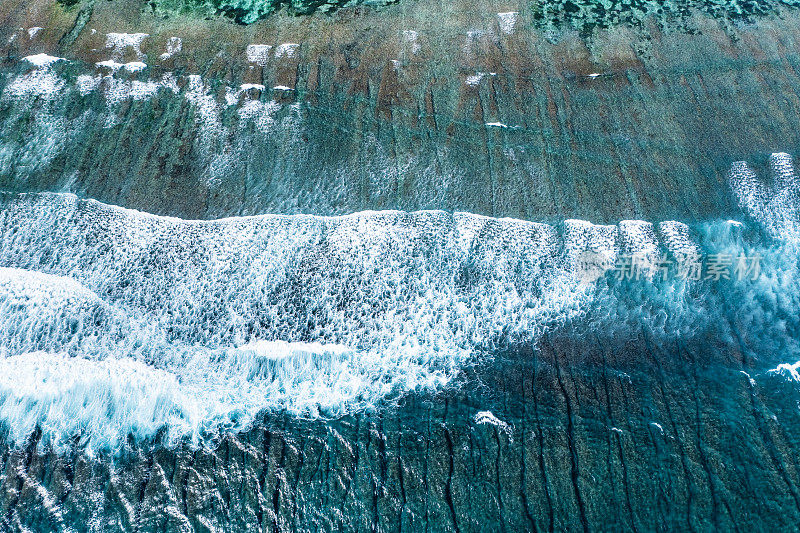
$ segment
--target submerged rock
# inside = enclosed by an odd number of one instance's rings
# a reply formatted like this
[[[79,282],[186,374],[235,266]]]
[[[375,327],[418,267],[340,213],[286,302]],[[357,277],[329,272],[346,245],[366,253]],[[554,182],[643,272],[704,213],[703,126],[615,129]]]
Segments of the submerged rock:
[[[345,214],[366,209],[445,209],[542,221],[579,218],[612,223],[624,218],[691,220],[735,217],[738,209],[723,184],[731,162],[743,159],[762,165],[768,154],[800,145],[792,117],[799,113],[793,67],[798,48],[780,36],[796,34],[798,15],[788,9],[782,18],[768,15],[738,26],[696,13],[688,18],[698,31],[690,34],[668,26],[643,33],[615,26],[587,40],[566,29],[547,34],[533,27],[530,10],[477,5],[467,19],[437,12],[438,8],[422,0],[379,10],[348,10],[332,16],[272,17],[244,29],[221,20],[159,19],[134,3],[97,3],[86,20],[73,11],[35,17],[11,5],[0,39],[5,44],[0,115],[5,134],[0,152],[0,187],[13,190],[60,190],[154,213],[193,218],[265,213]],[[44,53],[67,60],[39,66],[23,59]],[[19,27],[43,27],[33,37]],[[122,15],[130,18],[129,27],[117,22]]]

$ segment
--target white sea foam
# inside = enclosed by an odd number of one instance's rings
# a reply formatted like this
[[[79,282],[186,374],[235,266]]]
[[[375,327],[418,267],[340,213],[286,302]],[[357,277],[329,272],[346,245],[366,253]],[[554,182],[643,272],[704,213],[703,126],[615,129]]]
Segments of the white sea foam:
[[[615,256],[617,238],[619,231],[619,227],[612,225],[597,225],[583,220],[569,219],[564,221],[564,247],[567,258],[573,259],[586,250],[612,252]]]
[[[408,47],[409,51],[413,54],[419,53],[421,46],[418,41],[419,35],[417,31],[411,30],[404,30],[402,36],[403,34],[403,41],[404,45]]]
[[[730,185],[740,205],[749,216],[771,238],[770,246],[750,250],[748,254],[759,256],[759,270],[766,267],[766,273],[757,278],[758,292],[741,297],[736,303],[737,319],[747,331],[760,333],[768,349],[756,350],[769,353],[780,353],[784,360],[800,360],[800,346],[791,331],[797,332],[797,311],[800,307],[800,293],[797,281],[800,276],[800,263],[797,258],[800,245],[800,200],[797,178],[791,156],[784,153],[773,153],[769,159],[768,166],[769,174],[761,180],[747,163],[742,161],[733,164],[729,175]],[[741,244],[743,232],[740,224],[727,221],[711,226],[708,232],[716,239]],[[796,379],[798,363],[781,365],[774,370]],[[740,244],[729,248],[727,252],[734,257],[741,253],[742,248]]]
[[[300,45],[296,43],[284,43],[277,46],[275,50],[275,58],[280,59],[284,57],[289,58],[293,58],[296,54],[299,49]]]
[[[465,80],[465,84],[471,86],[479,86],[481,82],[485,77],[489,76],[493,77],[498,74],[495,72],[477,72],[473,75],[468,76]],[[494,124],[500,124],[498,123],[491,123]]]
[[[96,361],[60,354],[37,352],[0,358],[0,417],[9,430],[12,441],[20,442],[38,426],[44,429],[47,437],[81,435],[90,436],[97,445],[124,443],[129,434],[146,436],[154,434],[159,428],[166,426],[176,435],[188,431],[197,425],[197,398],[186,396],[176,376],[131,359],[109,359]]]
[[[78,90],[81,95],[85,96],[94,91],[98,88],[102,80],[101,76],[80,75],[76,79],[76,86]]]
[[[105,47],[112,49],[112,58],[116,61],[121,62],[129,48],[133,53],[137,61],[141,60],[145,57],[141,49],[141,44],[148,34],[144,33],[107,33]]]
[[[242,124],[252,121],[261,133],[267,133],[274,130],[276,112],[280,109],[280,104],[274,101],[263,102],[258,100],[247,100],[242,104],[237,113]]]
[[[698,245],[692,240],[689,227],[685,223],[674,221],[664,221],[658,224],[659,232],[664,243],[673,256],[680,259],[688,257],[696,257],[700,255],[700,250]]]
[[[544,332],[600,306],[621,314],[611,295],[595,301],[595,286],[577,271],[586,251],[616,258],[620,253],[675,254],[699,250],[688,225],[670,222],[623,221],[617,225],[596,225],[582,220],[567,220],[559,227],[511,219],[497,219],[465,213],[382,211],[334,217],[266,215],[197,222],[156,216],[62,194],[31,194],[0,197],[0,340],[3,374],[21,376],[18,382],[0,377],[0,418],[18,439],[38,423],[58,443],[80,431],[98,446],[117,447],[128,433],[150,437],[158,427],[167,426],[173,439],[185,436],[197,439],[220,428],[242,429],[262,410],[278,409],[305,415],[336,414],[369,407],[408,391],[448,385],[463,365],[505,343],[535,342]],[[688,297],[683,284],[661,292],[667,307],[646,320],[651,327],[679,336],[695,326],[692,313],[698,302]],[[758,284],[769,302],[795,297],[782,289],[797,280],[776,277]],[[240,120],[257,122],[273,115],[276,102],[244,102]],[[772,166],[781,192],[795,188],[794,171],[778,156]],[[747,310],[748,330],[780,326],[766,303],[761,314]],[[748,183],[762,197],[764,185],[742,169],[731,178],[734,184]],[[780,212],[758,203],[751,214],[764,219]],[[45,393],[31,386],[44,375],[51,385]],[[78,406],[95,394],[98,402],[83,414]],[[208,93],[199,80],[195,92],[200,107]],[[146,400],[135,404],[125,399],[133,389]],[[673,311],[688,317],[677,325],[670,317]],[[795,209],[787,192],[781,208]],[[495,423],[485,412],[476,422]],[[746,206],[750,196],[735,190]]]
[[[464,55],[473,59],[475,58],[475,50],[478,44],[488,32],[482,29],[471,29],[466,32],[463,50]]]
[[[587,221],[572,219],[568,219],[563,222],[563,258],[566,266],[572,270],[578,272],[581,279],[586,282],[594,282],[599,278],[612,266],[617,254],[617,241],[619,230],[618,226],[606,225],[596,225]]]
[[[635,261],[640,273],[646,276],[653,276],[659,273],[658,266],[662,257],[659,244],[652,223],[644,221],[628,220],[619,223],[620,252],[631,257],[631,261]]]
[[[743,161],[734,163],[729,174],[729,181],[741,207],[768,232],[774,236],[800,243],[800,189],[791,156],[785,153],[773,153],[770,158],[769,165],[774,183],[759,180],[755,172]]]
[[[238,429],[251,422],[261,409],[283,409],[304,414],[331,413],[373,405],[382,398],[407,391],[447,385],[462,364],[500,341],[534,339],[548,328],[582,312],[590,291],[557,267],[560,246],[556,229],[544,224],[440,212],[366,212],[343,217],[263,216],[195,222],[149,215],[59,193],[7,197],[0,212],[0,229],[5,237],[0,245],[0,292],[0,342],[16,373],[32,373],[37,365],[25,363],[34,353],[46,368],[73,369],[86,375],[79,390],[102,390],[107,397],[141,382],[153,386],[141,394],[158,399],[165,389],[175,392],[165,400],[147,400],[151,413],[130,414],[124,401],[105,418],[119,433],[98,430],[98,445],[115,446],[114,438],[127,431],[146,436],[158,422],[174,425],[175,436],[200,434],[215,427]],[[19,405],[41,405],[36,416],[61,417],[70,412],[74,381],[54,381],[59,391],[43,399],[12,387],[9,411],[0,411],[0,418],[15,424],[20,421]],[[122,385],[97,376],[111,375],[117,360],[138,362],[122,371]],[[56,440],[68,437],[73,426],[46,425]],[[165,401],[182,414],[174,421],[156,409]],[[84,431],[94,435],[96,426],[88,424]],[[152,366],[152,376],[137,378]],[[42,402],[56,402],[48,412]]]
[[[49,54],[39,53],[41,54],[27,56],[22,59],[38,67],[45,67],[59,61],[67,61],[63,58],[58,57],[47,55]]]
[[[659,245],[653,228],[653,224],[649,222],[637,220],[627,220],[619,222],[619,236],[623,253],[632,254],[651,254],[658,253]]]
[[[144,62],[138,61],[134,61],[123,64],[112,60],[105,60],[96,63],[96,67],[107,68],[114,72],[124,69],[130,72],[138,72],[148,67]]]
[[[112,60],[105,60],[95,63],[96,67],[101,68],[105,68],[109,69],[113,72],[123,68],[123,64]]]
[[[205,82],[201,76],[192,74],[179,78],[170,72],[163,74],[160,79],[136,76],[140,79],[130,79],[127,73],[135,74],[147,70],[147,64],[140,60],[122,62],[126,50],[133,50],[137,57],[144,57],[138,46],[146,34],[109,34],[107,46],[113,49],[112,58],[97,62],[98,75],[81,74],[75,77],[72,85],[68,84],[68,78],[60,76],[54,65],[64,59],[42,54],[28,56],[22,61],[33,69],[8,81],[0,98],[20,102],[20,111],[42,101],[54,102],[71,90],[85,97],[97,91],[106,101],[107,109],[103,120],[108,128],[119,123],[119,104],[129,100],[139,101],[153,98],[165,89],[175,94],[183,92],[183,96],[194,108],[194,115],[200,134],[197,138],[198,147],[209,160],[209,184],[214,183],[220,169],[230,168],[230,160],[239,149],[229,144],[230,126],[223,125],[221,113],[225,106],[242,105],[237,113],[240,128],[255,123],[260,134],[269,135],[274,133],[277,112],[284,106],[276,102],[255,102],[253,89],[265,90],[261,84],[244,84],[240,86],[224,88],[222,101],[218,101],[218,91]],[[70,120],[53,114],[51,107],[40,107],[34,114],[42,130],[56,131],[59,135],[29,136],[25,146],[19,147],[16,153],[0,151],[0,160],[37,157],[42,161],[33,165],[42,166],[64,148],[63,138],[79,130],[82,117]],[[290,127],[301,116],[301,109],[293,104],[285,106],[292,112],[284,115],[285,125]],[[285,43],[279,54],[286,57],[295,53],[299,44]],[[258,60],[267,49],[267,45],[254,45],[256,49],[250,49],[250,58]],[[283,92],[295,90],[291,86],[275,85],[272,90]],[[33,153],[36,148],[46,149],[48,153]]]
[[[476,74],[468,76],[465,81],[465,84],[471,86],[478,86],[485,75],[484,73],[476,73]]]
[[[126,319],[84,286],[69,278],[18,269],[0,268],[0,337],[0,423],[7,423],[16,441],[30,433],[37,424],[49,431],[48,438],[58,445],[61,437],[83,433],[95,439],[94,446],[112,448],[123,442],[129,433],[146,438],[165,425],[172,440],[188,435],[196,440],[203,432],[222,427],[240,428],[249,424],[260,410],[270,406],[305,414],[341,409],[342,402],[376,401],[387,392],[373,382],[374,361],[367,357],[356,358],[353,351],[343,346],[311,342],[254,341],[237,348],[210,349],[167,342],[140,321]],[[135,346],[145,343],[152,348],[145,352],[137,351]],[[26,352],[30,346],[49,351]]]
[[[496,427],[500,431],[506,434],[513,443],[513,428],[507,423],[498,418],[490,411],[479,411],[474,418],[474,422],[479,425],[490,425]]]
[[[130,72],[138,72],[148,67],[144,62],[138,61],[124,63],[123,67]]]
[[[123,80],[110,76],[105,76],[102,81],[102,88],[103,94],[109,103],[114,104],[127,100],[143,100],[151,98],[166,85],[155,81]]]
[[[3,92],[3,97],[15,99],[26,98],[37,96],[47,100],[51,100],[57,97],[63,90],[65,86],[65,81],[52,71],[52,65],[65,59],[45,54],[38,54],[22,58],[28,63],[34,66],[33,70],[19,77],[12,79],[6,86]]]
[[[188,83],[183,96],[195,107],[196,113],[196,118],[201,128],[201,133],[203,137],[203,142],[209,144],[212,140],[212,138],[223,133],[224,129],[221,123],[220,114],[220,106],[215,97],[211,95],[208,87],[204,82],[201,76],[197,75],[189,75],[187,78]]]
[[[497,14],[498,19],[501,32],[505,34],[511,34],[513,33],[519,17],[519,12],[501,12]]]
[[[178,37],[170,37],[166,44],[166,51],[159,56],[162,61],[169,59],[182,50],[182,39]]]
[[[784,375],[788,379],[798,382],[800,382],[800,361],[793,364],[787,363],[780,364],[776,368],[771,370],[770,372]]]
[[[20,441],[38,426],[44,428],[48,440],[59,446],[61,437],[80,435],[93,439],[92,448],[117,448],[130,435],[146,438],[162,428],[167,428],[169,442],[188,436],[196,442],[204,434],[214,434],[220,427],[236,429],[250,424],[258,412],[267,407],[282,407],[307,416],[321,411],[334,412],[355,398],[373,402],[389,392],[394,384],[375,381],[378,376],[369,374],[375,362],[344,347],[312,343],[261,342],[215,351],[194,349],[177,365],[153,364],[128,357],[87,358],[60,353],[36,352],[0,357],[0,422],[9,425],[14,441]]]
[[[266,66],[269,58],[269,54],[272,48],[272,45],[258,44],[249,44],[246,49],[246,53],[249,62],[255,63],[262,67]]]

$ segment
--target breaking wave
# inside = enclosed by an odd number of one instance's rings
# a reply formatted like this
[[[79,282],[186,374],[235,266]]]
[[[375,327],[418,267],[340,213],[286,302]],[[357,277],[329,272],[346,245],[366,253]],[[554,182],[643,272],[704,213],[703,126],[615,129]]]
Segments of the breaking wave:
[[[578,319],[604,335],[635,335],[643,328],[659,339],[689,338],[723,316],[732,324],[729,332],[755,354],[766,345],[784,357],[796,354],[798,296],[796,248],[797,206],[793,165],[787,155],[772,156],[777,185],[762,184],[744,163],[732,166],[731,185],[755,227],[734,221],[699,223],[626,221],[604,226],[574,219],[555,225],[446,212],[365,212],[335,217],[268,215],[197,221],[156,216],[59,193],[0,194],[0,422],[12,441],[20,442],[39,427],[46,441],[58,447],[79,435],[94,448],[119,449],[130,435],[145,439],[161,433],[169,443],[188,438],[197,444],[222,432],[248,428],[262,411],[285,411],[298,416],[334,416],[383,404],[412,391],[437,391],[451,384],[464,365],[486,360],[501,347],[536,343],[542,335]],[[751,279],[694,280],[646,274],[631,283],[585,266],[586,252],[612,262],[628,254],[647,258],[650,263],[702,254],[763,255],[762,273]]]
[[[81,374],[79,381],[58,381],[43,395],[32,394],[28,378],[3,382],[0,412],[16,441],[33,430],[37,423],[48,428],[56,440],[70,436],[81,417],[73,416],[85,402],[73,389],[93,390],[108,403],[97,407],[117,429],[113,432],[94,430],[95,421],[84,428],[102,446],[115,446],[125,434],[150,435],[155,427],[167,425],[172,439],[190,435],[196,439],[219,428],[242,429],[263,409],[284,409],[301,416],[334,415],[367,407],[407,391],[443,387],[474,354],[513,339],[533,338],[562,319],[578,313],[589,289],[555,269],[558,249],[556,230],[546,225],[462,214],[381,212],[338,217],[260,216],[208,221],[189,221],[154,216],[64,194],[7,195],[2,199],[0,259],[0,327],[3,373],[41,372],[43,378],[70,368]],[[115,391],[140,390],[145,407],[134,410],[114,406]],[[167,376],[173,381],[167,388],[152,384]],[[112,384],[118,364],[121,382]],[[41,417],[23,416],[27,412],[40,412]]]

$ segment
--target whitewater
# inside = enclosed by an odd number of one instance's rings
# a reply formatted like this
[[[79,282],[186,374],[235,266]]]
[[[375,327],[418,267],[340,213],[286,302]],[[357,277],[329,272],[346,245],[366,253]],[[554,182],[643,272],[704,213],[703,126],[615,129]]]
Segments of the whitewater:
[[[45,442],[59,449],[77,436],[92,449],[119,450],[130,436],[140,439],[161,435],[168,444],[186,440],[199,445],[225,432],[246,430],[266,410],[306,417],[333,417],[390,403],[413,391],[439,391],[453,385],[464,366],[488,361],[499,347],[536,343],[541,336],[592,312],[598,331],[633,331],[644,326],[656,334],[673,338],[689,336],[717,317],[719,299],[735,303],[757,343],[783,342],[781,350],[790,360],[797,351],[791,332],[798,319],[785,316],[798,306],[796,246],[798,231],[797,178],[789,155],[775,154],[771,157],[772,181],[761,181],[745,162],[733,164],[729,183],[749,220],[700,223],[623,221],[611,226],[570,219],[556,225],[462,213],[380,211],[332,217],[304,215],[266,215],[199,221],[157,216],[63,193],[1,194],[0,205],[0,424],[10,441],[20,443],[38,428]],[[761,254],[765,273],[757,280],[726,280],[725,292],[692,280],[639,281],[633,305],[620,299],[620,288],[603,272],[588,274],[579,261],[587,251],[612,259],[625,253],[664,259],[711,252]]]

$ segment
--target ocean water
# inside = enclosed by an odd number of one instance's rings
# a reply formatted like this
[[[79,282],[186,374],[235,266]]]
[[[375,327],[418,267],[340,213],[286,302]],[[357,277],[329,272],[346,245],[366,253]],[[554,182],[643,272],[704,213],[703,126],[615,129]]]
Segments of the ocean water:
[[[11,442],[21,443],[38,428],[45,443],[59,449],[78,436],[90,450],[119,451],[132,435],[136,439],[161,438],[168,447],[181,442],[203,447],[225,433],[247,430],[266,411],[322,419],[382,408],[413,392],[437,392],[459,384],[454,378],[473,364],[491,365],[494,355],[515,346],[535,346],[541,337],[578,322],[607,343],[639,338],[642,331],[656,342],[689,341],[714,329],[760,366],[796,381],[800,362],[797,282],[798,182],[791,156],[777,152],[770,159],[770,175],[760,177],[743,161],[731,165],[729,189],[742,207],[742,219],[685,224],[679,221],[622,221],[612,226],[571,219],[557,225],[437,211],[355,213],[347,216],[271,215],[195,221],[151,215],[61,193],[3,194],[0,205],[0,423]]]
[[[20,23],[0,25],[7,44],[0,85],[0,531],[320,531],[793,530],[800,516],[800,334],[798,268],[800,229],[796,112],[792,2],[655,3],[545,2],[535,6],[406,3],[392,9],[303,19],[280,15],[248,29],[222,19],[178,24],[162,1],[124,22],[134,3],[86,3],[57,15],[76,18],[76,31],[61,36],[64,19],[32,22],[22,6],[12,7]]]

